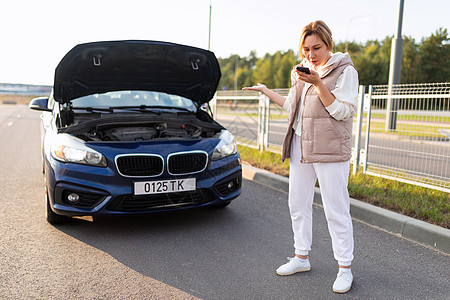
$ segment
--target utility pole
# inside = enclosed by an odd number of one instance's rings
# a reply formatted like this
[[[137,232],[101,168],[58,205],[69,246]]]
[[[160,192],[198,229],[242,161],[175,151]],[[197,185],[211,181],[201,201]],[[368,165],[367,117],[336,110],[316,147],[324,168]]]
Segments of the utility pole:
[[[208,50],[210,50],[210,46],[211,32],[211,19],[212,5],[212,1],[210,1],[209,10],[209,30],[208,45]]]
[[[403,48],[403,41],[401,32],[402,28],[403,9],[404,5],[404,0],[399,0],[399,7],[398,20],[397,31],[392,41],[391,52],[389,75],[388,92],[389,97],[387,101],[386,122],[386,131],[396,131],[397,116],[398,104],[398,99],[392,99],[391,96],[395,94],[394,92],[393,85],[400,83],[401,73],[402,52]]]
[[[240,56],[236,55],[235,62],[235,71],[234,86],[234,90],[237,91],[237,87],[238,75],[238,67],[239,57]]]

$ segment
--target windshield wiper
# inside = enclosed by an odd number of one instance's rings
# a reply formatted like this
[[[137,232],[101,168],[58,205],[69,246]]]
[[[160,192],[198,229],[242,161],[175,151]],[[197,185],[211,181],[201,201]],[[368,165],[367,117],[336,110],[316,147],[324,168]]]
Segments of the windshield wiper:
[[[160,115],[160,112],[151,110],[146,110],[149,108],[153,108],[158,106],[150,106],[144,105],[140,105],[138,106],[119,106],[109,107],[112,109],[119,109],[131,111],[148,112]]]
[[[192,111],[188,109],[183,107],[165,106],[154,105],[150,106],[146,105],[141,105],[139,106],[117,106],[111,107],[109,108],[120,109],[138,109],[141,111],[147,112],[148,111],[160,114],[160,112],[158,111],[146,110],[149,109],[164,109],[179,110],[187,112],[192,113]]]
[[[192,110],[186,109],[188,108],[181,107],[165,106],[156,106],[156,108],[170,109],[179,110],[191,113],[193,113]]]
[[[109,107],[110,108],[105,108],[87,107],[72,107],[72,110],[77,109],[85,110],[91,112],[95,113],[96,112],[110,112],[110,113],[114,112],[113,108]]]

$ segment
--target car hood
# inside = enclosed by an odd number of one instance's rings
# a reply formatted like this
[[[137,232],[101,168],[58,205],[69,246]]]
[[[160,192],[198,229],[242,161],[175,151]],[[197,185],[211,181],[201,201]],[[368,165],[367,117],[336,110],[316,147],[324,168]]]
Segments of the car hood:
[[[173,43],[153,41],[131,41],[111,41],[80,44],[76,46],[65,55],[56,68],[53,91],[55,100],[61,103],[68,103],[73,99],[92,94],[121,90],[146,90],[164,92],[189,98],[198,104],[202,104],[211,100],[217,88],[221,75],[220,68],[214,53],[203,49]]]

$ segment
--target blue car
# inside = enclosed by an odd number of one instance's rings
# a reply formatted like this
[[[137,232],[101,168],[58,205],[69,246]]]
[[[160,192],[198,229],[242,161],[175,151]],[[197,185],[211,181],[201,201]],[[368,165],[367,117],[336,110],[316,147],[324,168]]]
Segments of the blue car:
[[[67,222],[74,216],[119,215],[181,210],[207,206],[224,207],[241,194],[242,170],[235,139],[231,133],[218,123],[201,106],[213,99],[221,74],[217,60],[213,52],[193,47],[165,42],[147,41],[111,41],[81,44],[76,46],[66,54],[56,68],[53,89],[49,97],[34,98],[28,107],[42,112],[42,151],[47,203],[47,221],[52,224]]]

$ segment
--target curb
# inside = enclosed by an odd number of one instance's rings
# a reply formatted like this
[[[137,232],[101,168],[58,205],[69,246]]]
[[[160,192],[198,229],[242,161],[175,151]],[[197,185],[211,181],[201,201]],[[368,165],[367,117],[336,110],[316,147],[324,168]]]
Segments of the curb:
[[[448,254],[450,254],[450,230],[445,228],[422,221],[390,211],[361,201],[350,198],[350,207],[352,218],[359,220],[392,233]],[[242,164],[243,174],[243,179],[251,180],[267,186],[287,193],[289,189],[289,178],[244,164]],[[320,189],[315,187],[314,204],[321,205]]]

